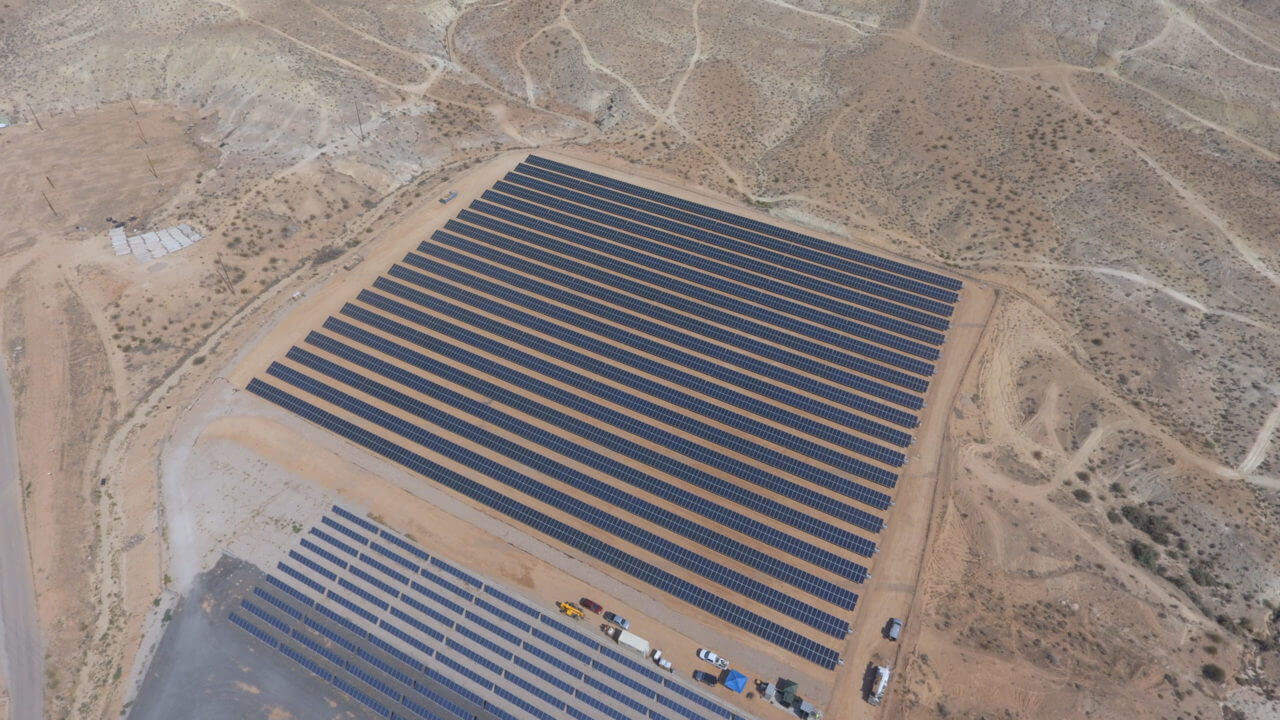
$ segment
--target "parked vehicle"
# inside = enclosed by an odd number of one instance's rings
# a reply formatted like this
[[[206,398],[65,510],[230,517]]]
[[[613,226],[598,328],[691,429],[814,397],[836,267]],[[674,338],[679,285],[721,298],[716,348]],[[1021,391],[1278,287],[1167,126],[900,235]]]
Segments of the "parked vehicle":
[[[903,622],[899,619],[895,618],[891,618],[887,629],[886,636],[890,641],[897,641],[903,628]]]
[[[630,628],[630,622],[625,618],[610,611],[604,613],[603,616],[606,621],[613,623],[625,630]]]
[[[602,628],[607,635],[616,641],[619,645],[635,651],[641,655],[646,656],[650,654],[650,645],[647,640],[620,628],[603,625]]]
[[[589,598],[584,597],[580,599],[580,605],[586,609],[598,614],[599,614],[603,611],[603,607]]]
[[[722,658],[715,653],[705,648],[700,648],[697,652],[697,657],[714,665],[721,670],[727,669],[729,664],[728,661]]]
[[[718,678],[717,676],[707,672],[699,670],[695,670],[693,673],[693,678],[697,681],[710,686],[714,686],[718,684]]]
[[[455,191],[449,191],[438,199],[441,204],[446,204],[455,198],[456,198],[458,193]]]
[[[574,619],[582,619],[586,616],[581,608],[571,602],[557,601],[556,605],[560,612]]]
[[[654,649],[649,657],[661,668],[669,672],[673,672],[673,666],[669,659],[666,658],[660,649]]]
[[[869,704],[876,706],[880,705],[886,693],[891,671],[889,667],[885,666],[877,666],[875,671],[876,675],[872,686],[867,698]]]

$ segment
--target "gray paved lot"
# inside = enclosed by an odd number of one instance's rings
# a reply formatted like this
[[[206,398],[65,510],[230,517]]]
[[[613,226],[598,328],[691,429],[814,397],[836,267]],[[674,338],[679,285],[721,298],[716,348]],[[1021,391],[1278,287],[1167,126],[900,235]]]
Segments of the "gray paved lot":
[[[263,579],[263,573],[252,565],[224,556],[213,569],[198,576],[191,593],[180,602],[162,639],[134,705],[128,711],[129,720],[199,720],[303,718],[370,718],[373,714],[342,693],[227,621],[227,611],[239,606],[240,598]]]

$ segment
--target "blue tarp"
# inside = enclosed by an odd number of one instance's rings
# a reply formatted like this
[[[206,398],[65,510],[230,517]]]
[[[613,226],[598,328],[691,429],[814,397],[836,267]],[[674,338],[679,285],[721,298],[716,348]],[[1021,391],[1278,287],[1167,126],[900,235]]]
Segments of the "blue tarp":
[[[748,677],[740,672],[735,670],[728,670],[723,679],[723,685],[736,693],[741,693],[746,686],[748,681]]]

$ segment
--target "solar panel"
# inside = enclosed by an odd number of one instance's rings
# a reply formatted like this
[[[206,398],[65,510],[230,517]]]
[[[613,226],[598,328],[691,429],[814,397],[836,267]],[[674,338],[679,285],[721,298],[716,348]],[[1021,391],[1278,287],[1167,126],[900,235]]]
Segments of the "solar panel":
[[[673,513],[520,445],[442,411],[324,359],[295,347],[288,352],[289,358],[376,398],[460,435],[486,448],[502,454],[620,509],[678,533],[699,544],[761,570],[800,589],[846,608],[852,608],[856,601],[855,594],[774,557],[713,531],[707,525]],[[620,464],[585,450],[573,443],[436,384],[419,379],[419,389],[433,398],[467,411],[489,424],[526,436],[538,436],[541,443],[566,455],[572,455],[598,469],[618,471]],[[267,372],[324,397],[322,385],[291,369],[276,367]],[[542,498],[564,509],[569,500],[558,493],[547,490]],[[656,539],[654,547],[667,547]]]
[[[676,251],[600,225],[575,219],[568,215],[547,213],[559,221],[593,234],[587,235],[509,210],[486,200],[503,200],[496,192],[488,191],[485,200],[479,200],[458,215],[460,220],[521,239],[540,237],[553,238],[551,248],[598,265],[595,250],[628,261],[623,267],[628,276],[643,279],[651,277],[654,271],[692,283],[680,286],[682,294],[718,298],[720,302],[730,302],[733,297],[829,327],[849,336],[858,337],[922,357],[937,357],[927,346],[938,346],[945,340],[942,333],[924,326],[806,292],[763,276],[756,276],[741,270],[739,266],[720,264],[692,254]],[[517,188],[501,181],[496,187],[504,192],[515,192]],[[506,203],[532,211],[535,207],[509,199]],[[563,208],[563,203],[545,196],[541,200]],[[647,252],[634,251],[633,246],[643,246]],[[714,293],[694,288],[713,288]],[[674,258],[680,262],[667,261],[663,256]]]
[[[796,254],[801,247],[810,248],[865,264],[869,267],[887,270],[897,275],[886,277],[886,281],[906,287],[917,287],[912,283],[901,282],[903,277],[950,290],[961,290],[962,282],[954,278],[852,248],[823,241],[773,225],[679,198],[536,156],[529,156],[528,162],[570,176],[583,178],[604,186],[619,189],[638,197],[659,202],[688,212],[678,214],[660,207],[637,203],[635,207],[653,207],[655,211],[671,217],[688,219],[691,224],[706,226],[696,220],[695,214],[786,240],[795,244],[789,249]],[[738,235],[731,228],[725,227],[726,234]],[[929,289],[921,287],[918,292],[927,293]]]
[[[881,530],[882,520],[875,515],[811,491],[799,485],[723,455],[705,449],[615,411],[455,347],[435,342],[432,338],[359,308],[347,308],[354,317],[458,361],[453,365],[442,363],[338,319],[326,320],[325,327],[358,342],[577,435],[589,441],[678,478],[694,486],[856,552],[867,555],[874,550],[874,545],[858,536],[780,502],[725,481],[712,474],[613,433],[596,423],[586,422],[533,400],[526,394],[513,392],[460,370],[460,365],[467,365],[522,387],[591,417],[619,427],[706,464],[737,475],[770,492],[807,504],[848,522],[873,531]],[[333,354],[362,364],[381,373],[383,366],[373,362],[371,357],[318,333],[310,333],[308,342]],[[791,547],[783,534],[773,535],[754,526],[745,531],[786,550]],[[868,493],[859,498],[876,508],[887,507],[890,500],[881,494]],[[390,371],[388,376],[398,380],[406,374]],[[665,494],[654,485],[649,492]],[[720,520],[728,525],[732,519],[727,516]]]

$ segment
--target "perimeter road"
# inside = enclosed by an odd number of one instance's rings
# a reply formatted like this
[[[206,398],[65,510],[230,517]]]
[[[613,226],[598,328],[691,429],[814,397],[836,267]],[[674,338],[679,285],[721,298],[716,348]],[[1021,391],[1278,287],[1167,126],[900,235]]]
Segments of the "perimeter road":
[[[4,369],[0,364],[0,642],[0,663],[10,696],[11,720],[40,720],[43,716],[43,652],[40,644],[31,567],[25,528],[13,416],[12,395]]]

